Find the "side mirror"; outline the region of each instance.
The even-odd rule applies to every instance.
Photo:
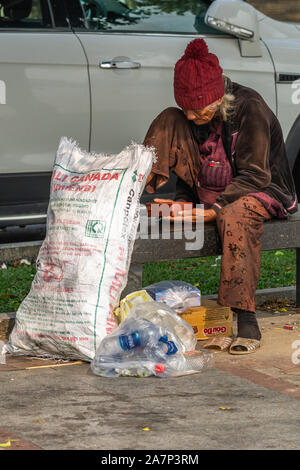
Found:
[[[215,0],[208,9],[205,16],[205,22],[208,26],[232,35],[239,38],[240,47],[242,56],[255,57],[262,56],[259,31],[259,22],[255,8],[241,0]]]

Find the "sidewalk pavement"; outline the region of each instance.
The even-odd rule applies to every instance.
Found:
[[[262,346],[255,354],[236,356],[223,352],[214,353],[214,366],[193,375],[174,378],[102,378],[92,374],[88,363],[55,361],[8,356],[6,365],[0,365],[0,397],[1,403],[0,436],[0,449],[7,450],[19,449],[114,450],[143,450],[266,449],[300,449],[299,433],[300,367],[300,309],[293,308],[286,312],[258,311],[258,319],[263,336]],[[285,325],[294,326],[295,330],[285,329]],[[203,347],[204,342],[198,342],[198,347]]]

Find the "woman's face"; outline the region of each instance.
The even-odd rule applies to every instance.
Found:
[[[197,125],[201,125],[206,124],[212,120],[222,101],[222,98],[202,109],[198,110],[191,110],[183,109],[183,111],[187,119],[192,121]]]

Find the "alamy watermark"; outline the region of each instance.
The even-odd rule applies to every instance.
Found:
[[[292,353],[291,360],[293,364],[298,365],[300,364],[300,340],[295,340],[292,344],[292,348],[296,350]]]
[[[296,91],[292,92],[292,103],[297,105],[300,104],[300,78],[293,82],[291,86],[291,87]]]
[[[6,104],[6,85],[4,81],[2,80],[0,80],[0,104]]]
[[[5,343],[1,340],[0,341],[0,364],[6,364],[6,347]]]
[[[150,215],[145,208],[145,213],[141,212],[139,229],[136,235],[136,239],[149,239],[153,240],[157,239],[172,240],[185,240],[184,246],[185,250],[199,250],[203,248],[204,240],[204,206],[200,203],[193,208],[193,203],[184,203],[184,209],[180,204],[176,202],[170,205],[164,203],[160,204],[152,203]],[[191,214],[193,209],[198,209],[197,216]],[[183,217],[177,213],[184,210],[185,216]]]

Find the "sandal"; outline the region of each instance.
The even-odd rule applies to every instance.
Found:
[[[204,349],[212,349],[218,351],[226,351],[232,343],[233,339],[229,337],[221,336],[216,336],[214,337],[209,339],[203,346]]]
[[[238,355],[249,354],[255,352],[260,346],[260,341],[258,340],[247,338],[238,337],[233,340],[229,349],[229,353],[232,354]]]

